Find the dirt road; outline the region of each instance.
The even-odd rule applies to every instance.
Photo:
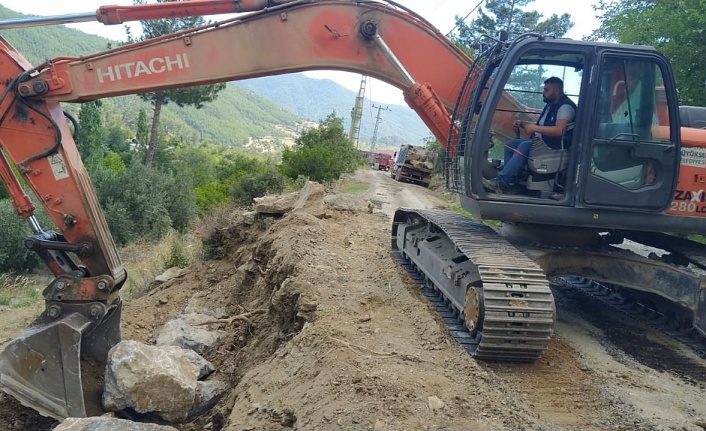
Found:
[[[218,368],[213,378],[229,382],[233,390],[210,413],[188,424],[175,425],[181,430],[462,430],[658,430],[701,431],[706,429],[706,363],[684,346],[568,288],[554,288],[558,319],[554,337],[542,359],[532,365],[475,362],[452,338],[411,279],[389,255],[389,234],[392,215],[397,207],[443,207],[445,203],[420,186],[398,183],[383,172],[361,170],[346,183],[366,185],[367,191],[353,193],[337,192],[349,205],[343,209],[305,208],[263,224],[240,224],[220,232],[216,246],[220,258],[190,267],[187,274],[157,291],[125,304],[123,328],[124,337],[151,343],[163,323],[186,312],[207,313],[221,317],[259,309],[268,310],[249,325],[213,326],[222,333],[219,351],[207,358]],[[0,406],[0,424],[10,424],[7,429],[50,429],[31,414],[4,397]]]

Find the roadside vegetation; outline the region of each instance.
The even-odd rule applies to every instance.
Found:
[[[90,176],[113,237],[129,267],[129,279],[123,291],[130,295],[140,295],[149,289],[155,277],[169,267],[185,267],[201,259],[201,246],[198,234],[231,223],[237,208],[250,205],[254,198],[269,194],[297,190],[309,179],[325,182],[335,182],[343,173],[355,171],[363,162],[358,152],[349,142],[343,127],[343,120],[332,114],[320,122],[319,127],[303,131],[292,148],[287,148],[281,158],[250,155],[237,148],[188,141],[160,133],[151,163],[147,161],[146,154],[149,150],[148,116],[141,112],[135,127],[106,121],[102,102],[84,103],[78,115],[80,122],[76,143]],[[28,223],[17,216],[7,193],[2,188],[0,195],[0,272],[0,306],[21,306],[28,301],[41,301],[41,291],[46,285],[48,274],[37,254],[25,248],[24,241],[31,233]],[[50,219],[35,201],[37,217],[45,230],[55,230]],[[32,282],[37,273],[43,278],[36,283]]]

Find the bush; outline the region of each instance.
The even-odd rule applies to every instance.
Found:
[[[184,268],[189,265],[189,259],[183,239],[184,238],[178,238],[173,239],[170,246],[169,254],[164,261],[164,268],[167,269],[174,267]]]
[[[270,162],[265,165],[263,171],[242,177],[234,182],[231,187],[233,200],[239,203],[251,203],[254,198],[263,196],[269,193],[279,193],[284,189],[285,183],[284,176],[280,173],[275,165]]]
[[[197,186],[194,190],[196,197],[198,207],[201,211],[202,214],[206,212],[220,207],[230,202],[229,186],[220,182],[214,182],[201,186]]]
[[[39,256],[33,251],[27,249],[24,245],[24,240],[32,234],[32,232],[26,220],[18,216],[13,207],[9,199],[4,199],[0,201],[0,234],[0,272],[9,272],[22,273],[31,271],[37,268],[41,262]],[[40,222],[46,230],[53,230],[53,226],[48,216],[41,210],[37,210],[36,215]]]
[[[195,219],[199,212],[196,195],[194,191],[193,183],[189,177],[176,174],[161,173],[165,195],[164,196],[165,207],[172,222],[172,227],[180,232],[184,232],[187,228],[190,222]]]
[[[117,173],[99,167],[93,175],[94,186],[115,241],[119,245],[124,245],[138,238],[142,237],[152,240],[162,238],[172,227],[183,231],[198,212],[195,195],[188,180],[141,164],[136,160],[130,164],[125,171]]]
[[[284,190],[289,192],[298,191],[302,189],[306,184],[309,180],[309,178],[305,176],[299,175],[296,179],[292,179],[288,177],[285,177],[285,186]]]
[[[120,155],[116,153],[109,150],[106,155],[101,162],[102,167],[108,170],[117,175],[123,172],[127,169],[125,164],[123,160]]]
[[[211,232],[203,237],[202,241],[203,259],[206,260],[218,260],[224,258],[224,244],[227,239],[227,235],[223,229],[213,229]]]

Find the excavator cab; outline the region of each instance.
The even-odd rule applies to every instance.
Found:
[[[604,220],[592,216],[599,210],[632,210],[640,216],[662,212],[668,207],[675,190],[680,158],[679,118],[674,80],[668,62],[651,48],[621,45],[604,45],[532,35],[526,35],[512,41],[498,41],[477,57],[479,81],[468,93],[465,106],[457,105],[454,121],[460,128],[456,142],[448,142],[456,150],[450,173],[467,210],[482,218],[543,224],[597,226]],[[564,81],[564,92],[577,106],[575,120],[564,129],[560,148],[549,148],[536,138],[512,190],[507,193],[495,193],[482,187],[482,178],[491,178],[502,165],[504,143],[516,137],[510,134],[514,120],[537,121],[544,105],[541,90],[544,81],[553,75]]]

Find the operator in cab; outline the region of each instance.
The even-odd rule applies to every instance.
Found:
[[[496,178],[488,180],[483,179],[483,185],[487,190],[497,193],[508,193],[514,186],[518,173],[526,163],[533,141],[540,138],[551,149],[561,149],[561,140],[564,126],[574,121],[576,112],[576,104],[564,94],[563,81],[557,77],[550,77],[544,81],[543,94],[544,107],[538,121],[534,123],[523,121],[515,121],[515,128],[518,138],[507,141],[504,146],[504,162]],[[528,134],[528,138],[520,138],[522,132]]]

